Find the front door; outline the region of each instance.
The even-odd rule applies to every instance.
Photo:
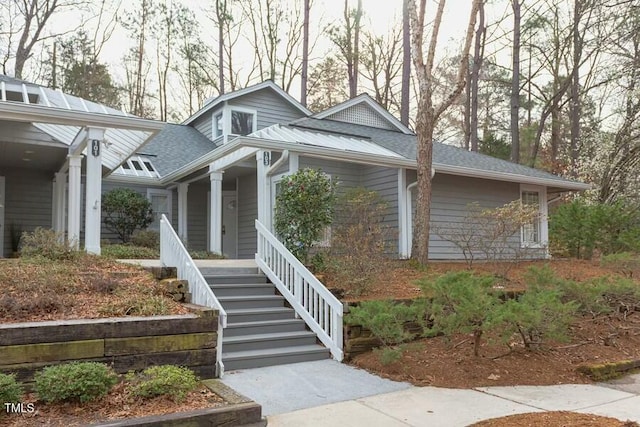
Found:
[[[237,258],[237,196],[235,192],[223,192],[222,229],[222,246],[223,254],[228,258],[233,259]]]
[[[0,258],[4,257],[4,252],[5,230],[5,225],[4,221],[5,217],[5,177],[0,176]]]

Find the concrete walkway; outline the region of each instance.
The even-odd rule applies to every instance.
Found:
[[[261,405],[271,427],[336,426],[370,427],[421,426],[464,426],[486,419],[522,413],[561,410],[601,415],[640,422],[640,374],[606,384],[590,385],[523,386],[511,387],[485,387],[473,389],[451,389],[432,387],[417,387],[380,378],[365,371],[329,360],[230,372],[224,375],[222,382]]]

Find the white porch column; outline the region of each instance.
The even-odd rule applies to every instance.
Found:
[[[67,232],[68,232],[67,236],[68,240],[73,247],[79,249],[80,227],[81,197],[81,167],[82,155],[68,155],[69,167],[68,205],[67,219],[68,221]]]
[[[56,233],[63,233],[65,229],[65,224],[64,226],[66,208],[65,207],[65,199],[67,175],[68,174],[59,172],[55,174],[55,178],[53,196],[54,213],[52,226]]]
[[[257,169],[257,191],[258,213],[258,219],[263,225],[269,229],[272,229],[271,218],[271,210],[270,201],[271,197],[270,186],[270,181],[267,176],[267,172],[271,163],[271,152],[261,150],[256,153]]]
[[[405,259],[409,257],[409,242],[407,206],[407,198],[408,194],[406,180],[406,169],[400,168],[398,170],[398,216],[399,238],[399,256],[401,259]]]
[[[211,251],[217,253],[222,253],[222,184],[223,174],[218,171],[214,171],[210,170],[210,225],[209,246]]]
[[[101,227],[101,203],[102,163],[101,159],[102,151],[102,141],[104,138],[104,129],[92,128],[88,128],[87,135],[88,142],[87,146],[86,167],[86,181],[85,188],[86,192],[85,201],[85,250],[89,253],[99,255],[101,251],[100,245]]]
[[[187,196],[189,183],[180,183],[177,188],[178,194],[178,234],[184,243],[188,241],[188,211]]]

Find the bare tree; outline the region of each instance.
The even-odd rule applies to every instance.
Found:
[[[480,73],[484,56],[485,39],[486,35],[485,14],[485,1],[481,0],[479,4],[478,26],[475,35],[474,45],[473,64],[470,76],[470,88],[466,88],[470,93],[470,112],[469,124],[470,146],[471,151],[478,152],[478,92]]]
[[[520,139],[519,120],[520,98],[520,67],[521,11],[521,0],[512,0],[513,18],[514,23],[513,26],[512,64],[511,108],[510,112],[511,114],[511,162],[520,163]]]
[[[465,80],[469,65],[468,56],[473,38],[473,33],[479,6],[479,0],[473,1],[460,62],[456,84],[451,91],[438,105],[434,105],[433,94],[435,52],[437,46],[439,31],[443,16],[446,0],[439,0],[429,40],[426,59],[423,52],[426,8],[426,0],[420,0],[419,10],[414,0],[410,0],[409,4],[412,32],[412,56],[417,75],[419,88],[418,109],[416,121],[417,145],[417,167],[418,189],[412,256],[424,265],[428,262],[429,246],[429,228],[431,200],[433,141],[433,132],[439,118],[461,93],[464,88]]]
[[[310,14],[311,3],[310,0],[304,0],[303,36],[302,66],[301,75],[301,104],[305,107],[307,104],[308,76],[309,50],[309,36]]]
[[[402,42],[402,50],[403,54],[402,59],[402,73],[401,96],[401,104],[400,113],[401,121],[406,127],[409,123],[410,96],[411,74],[411,37],[409,13],[408,4],[408,0],[403,0]]]
[[[362,4],[362,0],[358,0],[357,6],[354,10],[349,7],[349,0],[345,0],[343,16],[344,18],[344,26],[336,25],[329,27],[328,31],[330,39],[338,48],[340,52],[340,59],[345,63],[348,77],[349,91],[350,98],[357,96],[360,53],[359,54],[360,44],[361,20],[363,13]]]

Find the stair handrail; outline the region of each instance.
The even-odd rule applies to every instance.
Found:
[[[222,346],[223,330],[227,325],[227,314],[199,269],[195,264],[192,258],[166,216],[162,213],[160,224],[160,261],[163,266],[176,267],[178,279],[187,280],[192,303],[212,308],[218,310],[217,348],[217,364],[216,368],[218,376],[222,376],[224,371],[224,367],[222,363]]]
[[[278,289],[295,311],[298,316],[303,319],[312,331],[316,333],[321,342],[330,350],[334,360],[343,361],[343,305],[262,223],[256,219],[255,224],[257,232],[257,251],[255,258],[257,265]]]

